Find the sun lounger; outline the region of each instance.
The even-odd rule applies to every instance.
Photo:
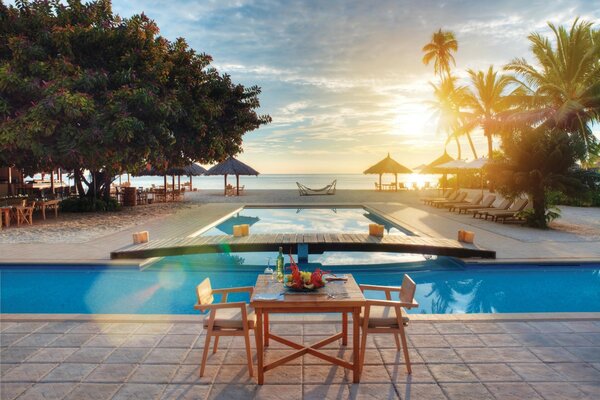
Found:
[[[433,201],[438,200],[450,199],[452,196],[456,196],[457,192],[456,190],[450,190],[452,191],[448,191],[443,197],[428,197],[420,199],[424,204],[428,204]]]
[[[499,222],[501,219],[504,224],[508,219],[518,219],[517,214],[522,211],[529,207],[530,209],[529,203],[527,199],[520,199],[515,202],[512,208],[504,212],[502,211],[491,212],[487,215],[491,216],[494,222]]]
[[[517,213],[523,210],[526,206],[528,202],[528,199],[519,198],[505,211],[498,210],[496,211],[489,211],[485,212],[483,216],[484,216],[486,220],[490,217],[492,218],[492,221],[495,221],[498,215],[504,215],[513,216]]]
[[[443,208],[447,208],[451,211],[456,207],[462,205],[471,205],[475,206],[480,204],[483,198],[483,194],[479,194],[470,201],[456,202],[443,203],[441,206]]]
[[[433,206],[439,208],[444,204],[455,203],[463,203],[467,195],[467,192],[459,192],[455,199],[449,200],[450,199],[438,200],[434,201],[429,204]]]
[[[468,210],[473,213],[473,218],[480,218],[484,216],[488,211],[490,211],[495,210],[493,211],[502,210],[506,210],[511,206],[512,202],[512,201],[508,199],[504,199],[497,207],[492,206],[485,208],[483,208]]]
[[[450,211],[458,211],[460,215],[464,211],[466,212],[470,210],[479,209],[484,209],[492,207],[493,202],[495,201],[496,197],[495,195],[488,195],[478,204],[456,205],[450,208]]]
[[[298,187],[300,196],[319,195],[334,195],[336,191],[336,185],[337,181],[335,179],[331,184],[319,189],[313,189],[303,185],[296,181]]]

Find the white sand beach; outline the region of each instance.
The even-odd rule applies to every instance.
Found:
[[[340,190],[333,196],[300,196],[296,190],[253,190],[240,197],[225,197],[221,191],[212,190],[187,193],[184,202],[126,207],[120,212],[71,214],[62,212],[56,220],[51,215],[45,222],[36,214],[33,226],[13,227],[0,231],[0,250],[5,256],[5,260],[24,260],[107,259],[111,251],[131,243],[131,233],[140,230],[149,230],[151,238],[184,237],[244,205],[279,205],[283,206],[330,205],[368,205],[409,229],[426,236],[454,238],[459,228],[475,231],[477,244],[489,249],[498,250],[498,258],[600,258],[600,210],[596,208],[561,207],[562,217],[551,224],[551,229],[541,230],[510,224],[494,223],[422,205],[418,200],[426,192],[378,192],[362,190]]]

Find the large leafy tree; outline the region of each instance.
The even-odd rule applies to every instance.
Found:
[[[552,40],[539,33],[533,33],[528,36],[535,63],[531,64],[524,59],[515,59],[506,66],[507,70],[514,72],[516,81],[525,93],[520,97],[522,112],[513,114],[513,121],[519,124],[527,124],[531,126],[544,125],[550,129],[556,128],[572,136],[578,159],[585,162],[590,156],[598,153],[598,141],[591,131],[591,123],[600,121],[600,34],[598,29],[594,30],[592,23],[576,19],[570,28],[548,24],[554,36]]]
[[[74,172],[76,182],[89,184],[88,194],[104,192],[106,196],[112,177],[124,170],[133,171],[149,163],[162,168],[197,161],[207,164],[241,152],[243,135],[270,121],[270,117],[257,115],[259,87],[243,87],[210,67],[211,56],[193,51],[182,38],[172,42],[160,36],[157,25],[143,14],[124,19],[113,13],[109,0],[98,0],[83,4],[80,0],[72,0],[65,4],[40,0],[16,2],[17,7],[0,6],[0,164],[15,164],[29,171],[49,170],[59,167]],[[86,169],[92,172],[93,181],[87,182],[83,173]]]
[[[578,177],[574,169],[577,154],[573,142],[574,138],[565,132],[556,128],[551,129],[541,126],[534,128],[526,126],[513,130],[511,135],[504,137],[502,145],[503,155],[488,166],[488,171],[498,186],[499,191],[510,197],[521,196],[525,194],[529,196],[533,205],[533,214],[529,216],[528,221],[532,226],[545,228],[549,219],[548,208],[553,205],[547,203],[546,191],[551,190],[556,190],[572,196],[581,195],[587,188]]]
[[[422,49],[424,53],[422,60],[425,65],[429,65],[433,60],[434,66],[434,72],[442,78],[445,76],[446,78],[450,78],[451,72],[450,64],[456,65],[453,54],[458,50],[458,42],[455,37],[455,34],[451,31],[444,31],[440,28],[438,31],[433,33],[430,42],[425,45]]]

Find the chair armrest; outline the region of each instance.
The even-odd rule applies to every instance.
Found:
[[[194,309],[203,311],[208,310],[213,310],[232,308],[242,308],[246,306],[246,302],[234,302],[230,303],[218,303],[214,304],[202,305],[197,303],[194,305]]]
[[[367,290],[385,291],[394,292],[400,292],[402,287],[398,286],[388,286],[374,285],[360,284],[359,287],[362,291]]]
[[[386,306],[393,307],[398,306],[406,308],[414,308],[419,306],[418,302],[406,303],[398,301],[388,300],[375,300],[367,299],[366,301],[366,305],[369,306]]]
[[[254,287],[250,286],[247,287],[238,287],[230,288],[214,289],[212,290],[213,294],[238,293],[236,292],[247,292],[252,293],[254,289]]]

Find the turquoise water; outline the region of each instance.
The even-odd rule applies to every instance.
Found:
[[[227,220],[206,231],[202,235],[214,235],[233,234],[233,225],[249,224],[251,233],[320,233],[324,232],[333,233],[368,233],[369,224],[376,223],[384,225],[387,234],[411,235],[411,232],[399,226],[394,225],[381,217],[362,208],[244,208],[243,210],[235,214]]]
[[[195,286],[205,278],[210,277],[214,287],[252,286],[264,268],[264,263],[253,265],[240,254],[204,255],[166,258],[161,263],[143,271],[131,268],[68,267],[4,267],[0,269],[0,312],[5,313],[86,313],[143,314],[194,314]],[[404,273],[408,273],[417,283],[416,299],[421,306],[412,313],[504,313],[527,312],[600,312],[600,266],[572,266],[554,267],[511,265],[488,267],[461,266],[448,258],[440,258],[423,262],[380,265],[326,265],[321,267],[336,273],[352,273],[359,283],[387,285],[400,285]],[[366,296],[375,298],[382,295],[369,291]],[[309,270],[321,265],[311,263]],[[248,299],[233,296],[231,300]]]

